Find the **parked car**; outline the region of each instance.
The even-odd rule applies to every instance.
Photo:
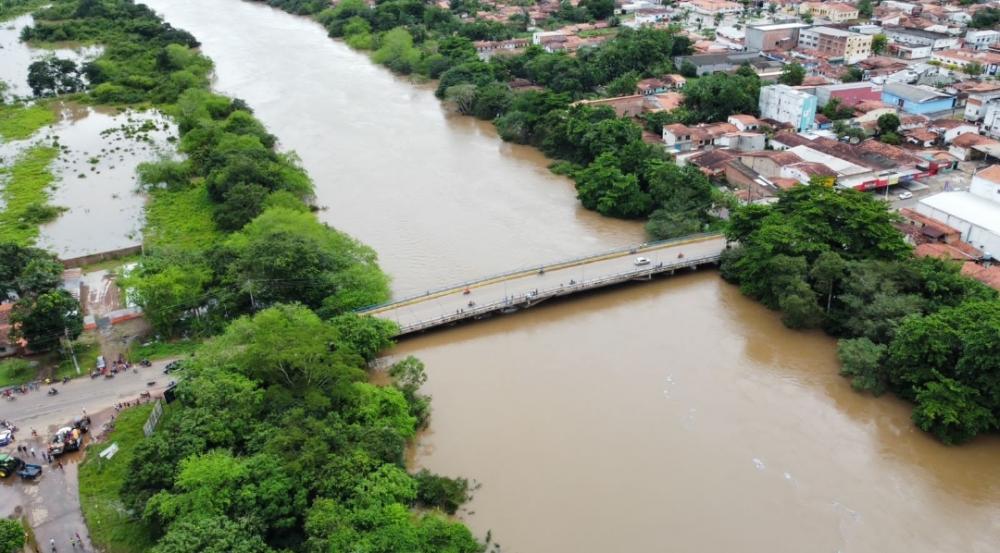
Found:
[[[903,191],[898,194],[898,198],[902,200],[904,200],[909,199],[913,197],[912,193],[908,191]]]
[[[35,464],[25,464],[17,473],[22,479],[27,480],[33,480],[37,478],[42,472],[42,466]]]
[[[650,264],[651,262],[648,258],[644,257],[636,257],[634,263],[637,266],[642,266]]]
[[[12,431],[8,429],[0,429],[0,446],[8,445],[14,441],[14,435]]]
[[[5,478],[17,472],[25,463],[19,458],[4,454],[0,454],[0,478]]]

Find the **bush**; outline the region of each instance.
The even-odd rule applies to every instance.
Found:
[[[450,478],[433,474],[425,469],[417,473],[414,477],[417,483],[417,501],[425,506],[440,508],[450,514],[454,514],[460,505],[468,499],[468,481],[463,478]]]

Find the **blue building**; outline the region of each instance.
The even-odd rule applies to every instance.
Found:
[[[896,107],[907,113],[924,115],[953,109],[955,102],[955,97],[938,91],[928,87],[923,87],[900,83],[888,83],[883,86],[882,97],[882,102],[888,105]]]

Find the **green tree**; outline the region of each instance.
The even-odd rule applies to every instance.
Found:
[[[871,49],[874,54],[880,54],[884,52],[888,44],[888,37],[882,33],[878,33],[873,36],[872,42]]]
[[[16,553],[21,552],[25,544],[25,530],[17,520],[9,519],[0,519],[0,553]]]
[[[393,337],[398,329],[397,325],[390,321],[370,316],[363,316],[352,313],[346,313],[330,318],[330,323],[337,332],[338,344],[342,343],[363,357],[366,362],[373,361],[379,353],[387,349],[393,345]]]
[[[696,66],[690,61],[685,59],[681,64],[680,69],[680,74],[687,78],[692,78],[698,76],[698,71]]]
[[[606,85],[605,91],[608,96],[623,96],[635,94],[640,75],[636,72],[630,71],[616,78]]]
[[[575,174],[578,197],[586,208],[595,210],[606,215],[627,218],[635,218],[647,215],[652,204],[649,195],[641,190],[636,175],[625,175],[619,167],[615,155],[609,152],[600,155],[590,165]]]
[[[801,85],[806,75],[806,70],[802,65],[796,62],[792,62],[792,63],[785,65],[778,80],[781,84],[785,84],[791,86],[797,86]]]
[[[871,0],[860,0],[857,5],[859,12],[859,17],[866,19],[871,19],[873,12],[873,6]]]
[[[445,92],[444,99],[453,103],[459,113],[467,115],[472,114],[477,94],[477,86],[469,83],[465,83],[449,87]]]
[[[984,73],[984,69],[983,65],[978,62],[970,62],[963,67],[962,70],[965,73],[972,76],[978,76]]]
[[[818,289],[817,291],[826,295],[826,306],[825,311],[829,313],[832,302],[834,288],[838,283],[846,274],[847,265],[843,258],[836,252],[832,251],[828,251],[820,254],[813,263],[810,269],[810,276],[816,284]]]
[[[51,96],[76,92],[82,89],[84,85],[79,67],[73,60],[58,58],[54,56],[29,64],[28,83],[34,96]]]
[[[895,134],[901,123],[899,117],[893,113],[888,113],[880,116],[877,120],[877,124],[880,134]]]
[[[843,74],[841,74],[841,80],[846,83],[851,82],[859,82],[864,79],[864,75],[863,71],[859,68],[855,66],[852,66],[847,68]]]
[[[877,396],[885,392],[888,386],[888,372],[884,365],[884,360],[887,348],[884,344],[876,344],[867,338],[863,337],[853,339],[839,340],[838,345],[838,354],[841,364],[840,374],[851,378],[851,384],[854,389],[870,392]]]
[[[142,308],[144,316],[157,331],[166,336],[174,336],[184,329],[190,318],[195,316],[196,310],[207,302],[208,298],[206,287],[211,278],[209,271],[201,267],[190,265],[184,266],[171,264],[161,269],[144,274],[142,267],[122,280],[121,284],[128,292],[130,299]]]
[[[980,403],[981,392],[945,376],[927,383],[917,391],[916,398],[917,405],[912,417],[917,426],[923,430],[932,433],[946,444],[958,444],[997,427],[997,419],[994,413]]]
[[[614,14],[615,4],[613,0],[581,0],[578,6],[585,8],[594,19],[601,20],[606,19]]]
[[[13,337],[26,340],[30,349],[36,352],[50,351],[57,346],[63,337],[74,340],[82,333],[83,321],[79,303],[63,288],[17,301],[12,311],[11,320],[13,327],[11,333]]]
[[[472,105],[471,114],[480,119],[491,120],[504,114],[509,108],[513,100],[513,94],[508,86],[504,83],[492,83],[476,88]]]
[[[719,73],[702,77],[695,81],[687,84],[684,89],[684,105],[698,121],[722,121],[734,114],[748,114],[755,115],[759,114],[758,101],[760,86],[760,80],[756,75],[750,76],[730,75]]]
[[[405,74],[411,73],[417,66],[420,60],[420,51],[414,47],[413,38],[407,29],[399,27],[387,32],[381,39],[381,45],[373,55],[373,61],[385,65],[394,71]]]

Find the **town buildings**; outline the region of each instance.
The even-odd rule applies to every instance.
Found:
[[[971,64],[978,64],[983,74],[992,76],[997,75],[1000,70],[1000,53],[996,53],[991,51],[976,51],[951,49],[931,53],[931,59],[945,66],[946,69],[953,67],[963,72],[967,71]]]
[[[973,177],[969,191],[953,191],[936,194],[923,199],[917,205],[917,212],[943,223],[960,231],[962,240],[989,255],[996,255],[1000,250],[1000,165],[993,165],[980,171]]]
[[[809,28],[808,24],[796,22],[790,23],[759,25],[751,25],[746,28],[745,42],[748,50],[762,51],[775,50],[789,50],[794,48],[798,45],[800,29]]]
[[[858,18],[859,12],[857,7],[849,4],[832,2],[804,2],[799,5],[800,14],[809,14],[816,18],[821,18],[834,23],[844,23]]]
[[[896,106],[903,111],[914,114],[927,114],[945,111],[953,108],[955,101],[955,97],[936,90],[931,87],[910,85],[901,83],[888,83],[883,87],[882,100],[887,105]]]
[[[904,27],[884,26],[883,33],[893,42],[909,46],[928,46],[934,51],[959,48],[961,44],[961,38],[944,33],[928,31],[923,29],[908,27]]]
[[[813,126],[817,108],[817,98],[812,95],[783,84],[763,86],[760,91],[759,108],[762,117],[790,124],[799,131],[808,129]]]
[[[802,49],[814,50],[822,54],[829,59],[840,60],[847,64],[852,64],[867,58],[871,55],[871,47],[874,36],[851,32],[830,27],[818,26],[800,30],[798,47]]]

